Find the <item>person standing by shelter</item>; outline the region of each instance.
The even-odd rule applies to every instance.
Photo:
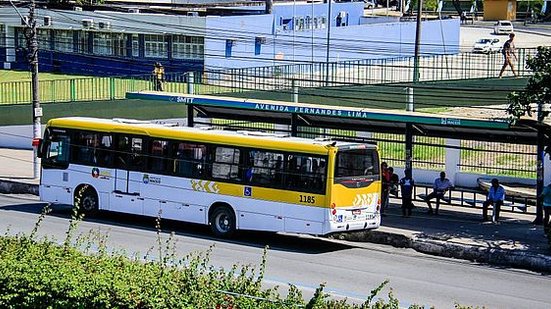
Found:
[[[514,39],[515,35],[514,33],[510,33],[509,36],[509,40],[507,40],[504,44],[502,48],[502,53],[504,58],[504,62],[498,77],[501,78],[507,66],[511,66],[510,67],[512,71],[516,78],[517,75],[514,68],[513,61],[513,56],[518,61],[515,51]]]
[[[544,189],[540,197],[543,198],[544,222],[543,220],[544,230],[545,234],[547,235],[551,229],[551,224],[550,220],[551,214],[551,184],[550,182]]]
[[[411,175],[411,170],[407,169],[405,171],[405,176],[399,182],[401,190],[402,196],[402,216],[409,217],[411,216],[412,212],[413,205],[412,200],[414,184],[414,181]]]
[[[153,73],[152,71],[154,82],[154,87],[155,91],[164,91],[163,87],[164,77],[165,73],[164,68],[161,63],[155,61]]]
[[[386,162],[382,162],[381,165],[382,186],[381,199],[381,214],[384,214],[384,211],[388,204],[389,196],[390,181],[391,175],[388,169],[388,165]]]
[[[491,182],[492,184],[488,191],[487,199],[483,204],[483,221],[489,221],[487,214],[488,208],[491,204],[493,207],[493,214],[492,221],[497,222],[499,219],[499,214],[500,208],[503,204],[505,196],[505,191],[503,187],[499,183],[498,179],[494,178]]]

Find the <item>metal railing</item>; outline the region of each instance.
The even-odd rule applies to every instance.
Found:
[[[313,63],[220,70],[195,73],[194,93],[201,94],[231,93],[239,92],[285,90],[290,91],[295,87],[303,88],[368,85],[395,83],[408,83],[412,80],[413,68],[413,57],[403,57],[384,59],[369,59],[328,63]],[[86,77],[40,81],[40,94],[42,103],[122,99],[128,91],[153,90],[154,82],[151,75],[123,77]],[[461,53],[453,55],[439,55],[420,57],[420,82],[497,77],[503,61],[500,53],[488,54]],[[0,82],[0,104],[23,104],[31,102],[31,81]],[[167,73],[163,91],[187,93],[187,73]],[[535,54],[537,49],[517,49],[519,61],[515,63],[519,75],[529,75],[530,71],[525,66],[527,57]]]

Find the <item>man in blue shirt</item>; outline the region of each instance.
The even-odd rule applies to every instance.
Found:
[[[505,196],[505,191],[503,187],[499,183],[498,179],[495,178],[491,180],[492,185],[489,189],[486,201],[483,204],[483,221],[489,221],[487,214],[488,208],[491,204],[493,207],[493,216],[492,221],[497,222],[499,218],[499,214],[500,208],[503,204]]]

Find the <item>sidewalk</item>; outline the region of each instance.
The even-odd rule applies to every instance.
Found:
[[[39,179],[33,179],[33,150],[24,150],[0,148],[0,193],[17,193],[15,194],[25,193],[38,195],[38,189]]]
[[[425,203],[417,202],[411,218],[401,218],[400,200],[391,198],[391,203],[379,229],[372,231],[336,234],[331,237],[352,242],[360,248],[363,242],[371,242],[413,249],[419,252],[440,256],[469,260],[489,264],[547,272],[551,272],[551,251],[543,234],[543,228],[532,224],[534,216],[520,213],[502,212],[499,224],[481,222],[481,208],[475,208],[441,205],[439,216],[427,215]],[[0,193],[23,193],[38,194],[38,179],[32,179],[32,151],[0,148]]]

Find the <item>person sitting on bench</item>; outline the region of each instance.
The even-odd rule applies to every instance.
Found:
[[[488,191],[487,199],[483,204],[483,221],[489,221],[488,218],[487,213],[489,205],[493,205],[493,216],[492,221],[497,222],[499,218],[499,214],[500,208],[503,204],[505,196],[505,191],[503,187],[499,183],[498,179],[494,178],[491,182],[492,184]]]
[[[426,196],[425,201],[429,207],[428,214],[433,214],[432,206],[430,200],[436,197],[436,208],[434,214],[438,216],[440,201],[444,196],[444,195],[449,189],[453,187],[450,181],[446,178],[446,174],[442,171],[440,174],[440,177],[435,179],[433,187],[433,192]]]

